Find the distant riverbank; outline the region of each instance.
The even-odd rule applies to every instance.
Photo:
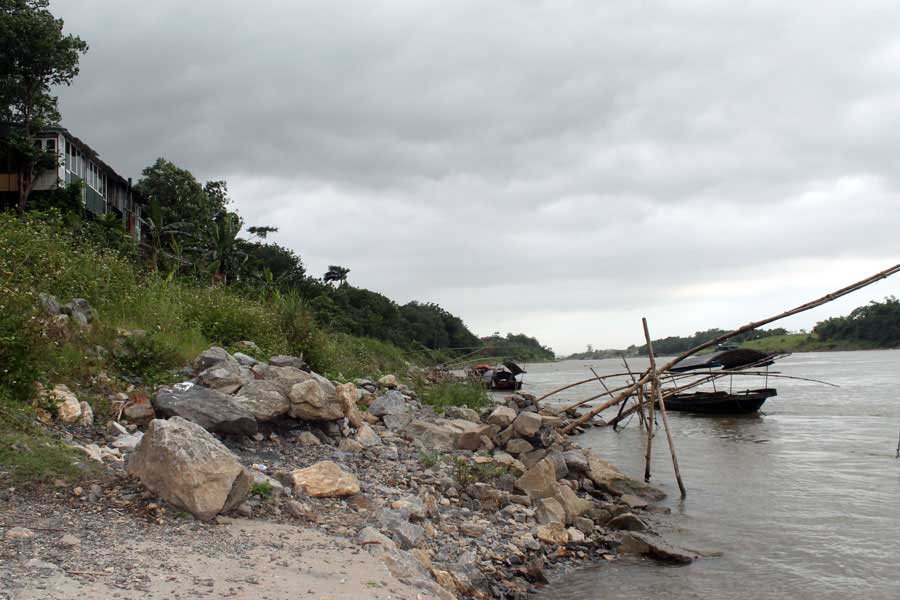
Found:
[[[863,340],[822,340],[814,334],[806,333],[797,333],[765,337],[744,342],[739,347],[765,351],[788,352],[824,352],[847,351],[882,350],[896,349],[896,346],[882,346],[875,342]],[[558,361],[573,360],[598,360],[626,358],[644,356],[633,348],[625,350],[606,350],[578,353],[557,359]],[[664,355],[677,355],[673,352],[668,352]],[[713,352],[712,348],[703,352]]]

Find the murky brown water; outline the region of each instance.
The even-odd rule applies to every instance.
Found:
[[[671,540],[691,548],[722,552],[722,557],[704,559],[686,567],[672,567],[641,559],[625,559],[571,573],[541,596],[555,600],[668,598],[679,599],[900,599],[900,461],[895,456],[900,425],[900,351],[864,352],[797,354],[780,361],[776,368],[786,374],[832,381],[841,388],[788,380],[773,381],[780,395],[764,404],[764,415],[743,417],[700,417],[671,412],[677,452],[689,496],[683,504],[679,501],[664,436],[655,438],[652,482],[668,492],[673,530],[664,532]],[[621,432],[596,428],[580,438],[580,443],[593,448],[634,477],[643,477],[643,443],[635,419]],[[535,394],[590,375],[587,364],[607,373],[622,369],[620,360],[529,365],[525,389]],[[567,394],[570,400],[585,397],[578,387]],[[644,368],[647,362],[634,359],[631,368]]]

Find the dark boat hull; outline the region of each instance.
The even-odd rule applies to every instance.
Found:
[[[665,401],[667,411],[675,411],[711,414],[738,414],[758,412],[767,399],[777,395],[776,389],[766,388],[735,393],[730,393],[722,391],[714,392],[699,392],[687,394],[678,394],[668,397]]]
[[[508,391],[516,391],[521,389],[522,385],[522,381],[510,381],[492,381],[489,387],[493,390]]]

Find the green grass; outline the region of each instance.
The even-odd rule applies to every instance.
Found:
[[[452,406],[466,407],[478,410],[491,405],[491,400],[484,387],[478,382],[466,381],[462,382],[448,382],[432,385],[423,389],[422,398],[425,403],[440,411]]]
[[[8,484],[15,486],[26,484],[46,483],[61,479],[71,482],[77,481],[90,474],[75,463],[87,464],[84,456],[75,450],[45,436],[9,431],[0,431],[0,479],[4,486]]]
[[[456,458],[453,464],[455,481],[463,486],[478,482],[487,482],[500,477],[508,472],[508,467],[494,463],[469,463],[465,458]]]
[[[251,495],[255,495],[263,499],[270,499],[273,494],[273,488],[269,482],[264,482],[260,484],[253,484],[251,491]]]
[[[874,349],[877,345],[859,341],[840,341],[834,340],[822,341],[814,334],[807,334],[800,333],[780,336],[772,336],[746,342],[740,347],[766,351],[803,352],[826,351],[841,351]]]
[[[101,371],[117,386],[117,375],[139,375],[147,388],[179,378],[179,369],[212,344],[227,347],[245,339],[261,347],[256,357],[264,360],[275,354],[303,355],[314,370],[340,380],[407,371],[405,352],[386,342],[326,332],[317,324],[312,311],[298,294],[276,295],[270,298],[243,295],[237,290],[155,272],[129,255],[121,254],[73,228],[58,213],[0,214],[0,398],[0,406],[17,411],[34,401],[34,383],[65,384],[94,407],[98,420],[109,415],[104,397],[110,390],[96,386]],[[17,481],[75,476],[72,452],[15,420],[6,423],[0,418],[0,471]],[[42,293],[55,296],[62,305],[74,298],[86,298],[99,318],[84,332],[73,326],[53,333],[38,301]]]

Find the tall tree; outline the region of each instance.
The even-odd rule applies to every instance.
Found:
[[[57,159],[55,152],[45,152],[36,146],[36,138],[42,129],[59,123],[58,98],[51,92],[54,86],[69,85],[78,73],[80,56],[88,50],[88,45],[77,36],[63,33],[63,21],[54,17],[48,9],[49,0],[0,0],[0,97],[0,119],[11,124],[12,130],[5,142],[7,149],[18,165],[19,188],[18,211],[23,213],[36,180],[44,169],[51,168]]]
[[[224,182],[208,182],[204,187],[191,172],[178,166],[164,158],[158,158],[154,164],[144,169],[141,178],[136,187],[138,191],[149,199],[156,199],[159,203],[163,221],[169,223],[185,223],[190,225],[186,227],[194,236],[200,236],[218,219],[224,216],[228,202],[227,189]]]
[[[350,269],[335,265],[330,265],[323,277],[323,279],[326,283],[331,282],[336,282],[341,286],[346,285],[347,279]]]

